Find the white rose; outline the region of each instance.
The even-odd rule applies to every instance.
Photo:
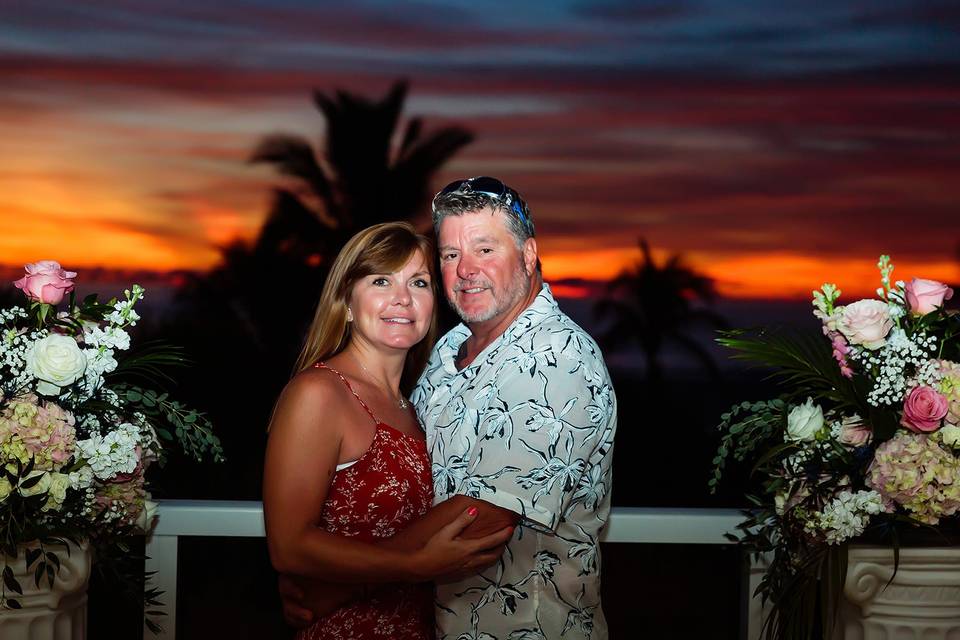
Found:
[[[890,316],[887,303],[879,300],[869,299],[863,299],[846,306],[842,313],[838,327],[850,343],[860,345],[872,350],[879,349],[885,342],[887,336],[894,324]]]
[[[942,440],[943,444],[955,448],[960,448],[960,426],[948,424],[939,429],[939,433]]]
[[[68,386],[82,377],[87,365],[87,359],[73,338],[61,335],[53,334],[34,342],[25,354],[27,371],[39,380],[36,390],[40,395],[55,396],[60,394],[61,387]]]
[[[144,504],[137,520],[136,525],[146,533],[149,533],[154,527],[159,504],[149,498],[150,493],[146,493],[148,497],[144,500]]]
[[[793,408],[788,415],[787,422],[787,432],[784,440],[791,441],[812,441],[819,430],[823,427],[824,419],[822,410],[819,406],[814,404],[812,398],[808,398],[806,402]]]

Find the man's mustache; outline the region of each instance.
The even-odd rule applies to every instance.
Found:
[[[453,290],[455,292],[476,288],[492,288],[490,281],[464,281],[460,280],[454,285]]]

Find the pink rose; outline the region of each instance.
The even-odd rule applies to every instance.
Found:
[[[886,337],[893,325],[886,302],[870,299],[863,299],[844,307],[838,327],[850,343],[861,345],[872,350],[883,346]]]
[[[74,272],[65,271],[57,261],[45,260],[25,265],[26,275],[13,283],[17,288],[22,290],[29,299],[43,303],[56,305],[61,302],[65,294],[73,290],[74,286],[72,279],[78,275]]]
[[[951,299],[954,290],[939,281],[918,278],[914,278],[905,285],[905,292],[910,311],[916,315],[924,315],[933,311],[937,308],[943,306],[945,300]]]
[[[858,416],[852,416],[843,418],[839,437],[839,441],[844,444],[854,447],[860,447],[869,444],[872,438],[872,431],[870,427],[864,424]]]
[[[905,401],[901,425],[915,432],[933,432],[939,428],[941,420],[946,416],[948,409],[948,403],[946,398],[932,387],[926,386],[918,386],[911,390]]]

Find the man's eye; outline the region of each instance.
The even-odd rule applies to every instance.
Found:
[[[480,251],[480,253],[484,254],[488,254],[493,252],[493,249],[489,248],[481,248]]]
[[[451,260],[455,258],[457,254],[453,253],[447,253],[442,255],[442,259],[446,261]]]

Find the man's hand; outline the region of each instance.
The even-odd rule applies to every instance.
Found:
[[[308,627],[321,618],[333,612],[354,598],[363,595],[363,585],[338,584],[323,582],[318,580],[300,579],[282,573],[278,580],[278,588],[281,598],[284,618],[288,625],[297,629]]]
[[[316,622],[316,617],[313,611],[306,606],[304,589],[292,578],[285,574],[279,574],[278,589],[282,601],[283,617],[287,624],[296,629],[306,628]]]

